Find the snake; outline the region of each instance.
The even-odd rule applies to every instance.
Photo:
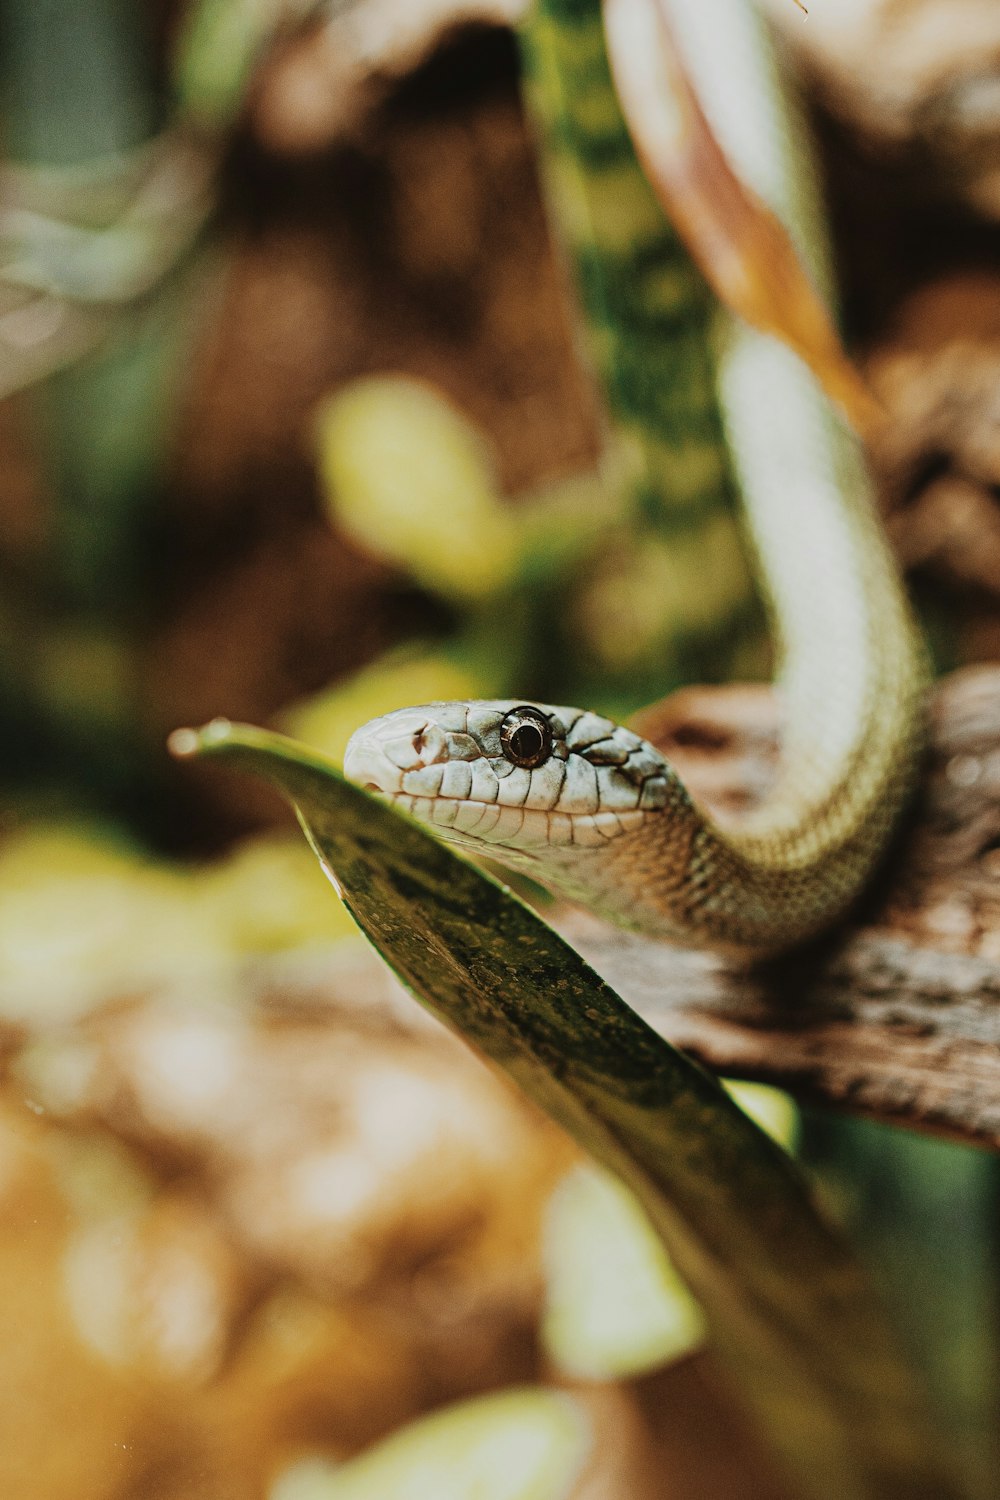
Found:
[[[708,349],[721,435],[776,644],[775,686],[783,726],[778,764],[770,789],[747,810],[726,816],[701,804],[657,746],[598,712],[526,698],[433,703],[393,710],[356,730],[345,753],[345,775],[468,853],[490,858],[628,930],[753,958],[774,955],[816,936],[850,910],[884,853],[919,772],[928,674],[924,648],[880,523],[860,445],[796,354],[712,305],[635,163],[607,66],[598,0],[539,0],[531,27],[528,74],[543,86],[542,125],[549,137],[549,199],[567,228],[612,426],[639,457],[643,487],[659,485],[674,513],[704,505],[705,486],[690,486],[692,434],[671,423],[681,400],[698,405]],[[660,0],[672,8],[708,118],[737,168],[783,218],[817,279],[824,277],[823,242],[802,135],[775,85],[773,56],[746,0]],[[696,330],[695,395],[655,387],[664,352]],[[708,449],[710,410],[703,404],[694,439]],[[652,351],[637,400],[636,349]]]

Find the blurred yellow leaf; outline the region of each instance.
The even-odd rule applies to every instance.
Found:
[[[332,518],[341,530],[366,550],[408,571],[428,589],[461,602],[492,596],[510,582],[519,566],[522,550],[517,519],[501,499],[487,449],[474,428],[431,386],[408,378],[382,376],[356,381],[321,405],[317,419],[320,470]]]
[[[336,909],[331,919],[328,886],[299,838],[279,832],[259,835],[236,847],[226,858],[190,874],[192,896],[223,939],[232,945],[236,955],[287,951],[314,943],[325,947],[342,936],[353,941],[357,929],[347,916]]]
[[[341,766],[347,742],[359,724],[410,704],[482,697],[483,687],[471,671],[458,665],[439,651],[396,651],[371,664],[344,683],[340,683],[292,706],[284,715],[283,727],[293,736],[321,751]]]
[[[545,1236],[546,1299],[541,1336],[549,1355],[561,1370],[576,1378],[607,1380],[625,1379],[691,1352],[705,1340],[704,1317],[674,1268],[660,1240],[633,1194],[617,1178],[592,1166],[582,1164],[571,1171],[557,1187],[548,1207]]]
[[[565,1500],[593,1442],[581,1407],[565,1394],[539,1388],[521,1388],[461,1402],[408,1425],[361,1456],[337,1468],[299,1465],[299,1474],[290,1473],[276,1489],[277,1500],[404,1500],[559,1500]]]

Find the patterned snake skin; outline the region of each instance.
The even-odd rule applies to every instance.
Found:
[[[511,701],[435,704],[397,711],[358,730],[348,748],[344,770],[453,842],[496,858],[624,926],[757,956],[785,949],[826,927],[850,906],[883,850],[913,781],[921,744],[925,663],[895,568],[880,531],[860,453],[807,371],[785,347],[714,312],[708,328],[706,294],[640,178],[608,76],[597,0],[543,0],[529,28],[529,59],[548,144],[550,195],[577,266],[595,359],[605,382],[613,434],[633,445],[647,485],[659,487],[680,513],[705,506],[705,490],[725,482],[703,388],[712,379],[749,533],[782,654],[777,683],[785,714],[781,768],[769,796],[738,822],[721,826],[696,805],[659,751],[625,728],[580,709]],[[774,84],[773,60],[748,0],[670,0],[670,9],[707,114],[738,171],[786,221],[817,278],[824,280],[815,196],[792,117]],[[655,339],[655,375],[686,340],[677,369],[693,371],[688,429],[650,420],[649,370],[636,365],[636,352]],[[644,401],[631,401],[637,382],[647,391]],[[715,338],[714,372],[705,352]]]

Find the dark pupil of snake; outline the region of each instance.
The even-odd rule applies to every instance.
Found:
[[[528,723],[520,726],[514,730],[510,737],[510,746],[514,755],[518,760],[525,761],[532,760],[541,752],[544,740],[541,729],[536,725]]]
[[[513,711],[504,722],[501,733],[501,742],[505,757],[517,766],[531,769],[547,758],[551,748],[551,732],[547,720],[526,710],[521,713]]]

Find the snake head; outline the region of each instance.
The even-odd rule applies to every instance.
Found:
[[[679,782],[661,755],[638,735],[597,714],[577,709],[511,700],[438,703],[398,710],[368,723],[352,735],[345,756],[345,773],[352,781],[387,798],[450,841],[526,868],[545,881],[545,873],[533,864],[550,862],[557,851],[600,850],[638,828],[677,794]]]

